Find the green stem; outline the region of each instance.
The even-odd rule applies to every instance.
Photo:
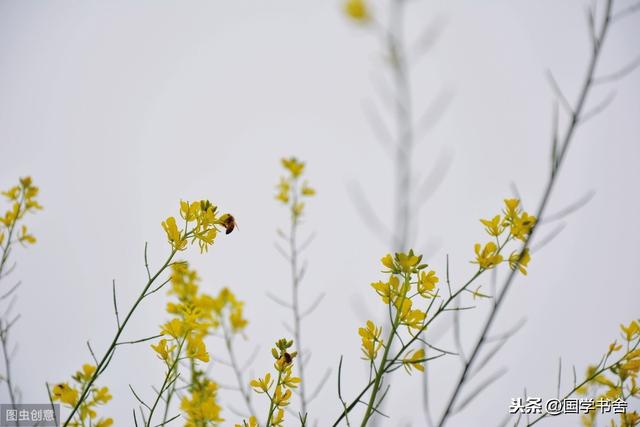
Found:
[[[373,383],[373,387],[361,426],[362,427],[366,426],[374,411],[375,407],[375,401],[380,388],[381,382],[384,374],[387,368],[387,360],[394,336],[395,336],[400,323],[402,306],[406,298],[406,292],[403,292],[403,296],[398,307],[396,307],[396,313],[392,323],[390,332],[384,347],[384,351],[377,370]],[[406,273],[404,279],[403,290],[408,290],[410,283],[410,273]]]
[[[162,385],[151,408],[147,421],[145,425],[149,427],[151,426],[151,421],[156,408],[159,402],[164,391],[170,389],[167,385],[172,379],[178,365],[183,346],[190,332],[189,330],[179,343],[178,346],[176,356],[174,360],[170,366],[165,377]],[[173,378],[173,384],[175,384],[175,378]],[[168,407],[169,402],[167,402]]]
[[[147,292],[151,286],[170,264],[177,251],[176,249],[172,249],[170,255],[160,269],[149,279],[142,291],[119,327],[110,345],[98,364],[94,373],[83,389],[79,399],[64,423],[63,427],[68,427],[83,401],[86,399],[91,387],[99,376],[106,368],[110,362],[121,335],[134,312],[145,297]]]
[[[274,395],[272,396],[269,395],[270,399],[270,405],[268,414],[266,427],[271,427],[271,423],[274,410],[275,412],[276,406],[274,401],[275,395],[275,391],[280,385],[281,384],[282,372],[283,371],[279,370],[278,376],[275,389],[274,390]]]

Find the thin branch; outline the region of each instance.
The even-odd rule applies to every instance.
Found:
[[[371,231],[376,236],[385,244],[390,240],[392,234],[384,224],[378,217],[375,212],[376,212],[366,198],[360,186],[356,181],[353,181],[348,184],[348,191],[354,204],[364,223]]]
[[[112,282],[112,287],[113,303],[118,330],[120,327],[120,322],[118,308],[116,294],[116,290],[115,279],[113,279]],[[146,262],[146,244],[145,246],[145,264]]]
[[[546,215],[545,217],[540,219],[540,223],[547,223],[555,221],[562,219],[571,214],[577,211],[586,205],[592,200],[595,195],[595,190],[588,190],[584,195],[574,202],[554,213]]]
[[[319,305],[322,301],[326,295],[326,293],[321,293],[307,309],[300,314],[300,318],[302,319],[311,314]]]
[[[490,376],[481,383],[474,389],[470,392],[469,392],[467,397],[463,399],[461,403],[452,411],[455,413],[457,413],[461,411],[470,403],[477,397],[481,395],[484,390],[499,379],[506,374],[507,370],[506,368],[502,368]]]
[[[548,81],[557,98],[562,106],[565,110],[570,116],[574,116],[574,112],[572,107],[560,88],[551,71],[547,69],[546,76]]]

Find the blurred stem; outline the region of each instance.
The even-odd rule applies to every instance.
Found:
[[[6,383],[11,403],[12,409],[16,409],[17,400],[15,396],[15,392],[11,372],[11,363],[10,356],[8,350],[9,331],[11,324],[7,323],[6,326],[4,320],[0,319],[0,341],[2,348],[2,352],[5,365],[5,374],[4,379]]]
[[[293,179],[291,221],[289,237],[290,268],[291,272],[292,294],[292,304],[294,335],[294,339],[298,347],[300,354],[298,361],[299,375],[301,380],[300,387],[301,413],[303,416],[307,414],[307,406],[305,390],[304,363],[304,355],[301,337],[301,321],[299,299],[300,274],[298,264],[298,250],[297,241],[298,215],[294,212],[299,201],[297,189],[297,179]]]
[[[16,391],[14,387],[11,371],[11,364],[10,355],[8,350],[9,342],[9,330],[13,323],[6,319],[0,319],[0,342],[2,346],[2,350],[5,367],[5,380],[9,395],[12,409],[16,409],[17,400],[15,395]],[[10,254],[13,241],[13,235],[21,212],[25,201],[25,190],[22,190],[20,198],[18,211],[15,218],[11,223],[8,229],[6,242],[2,248],[2,256],[0,260],[0,281],[4,276],[4,270]],[[6,293],[3,297],[8,297],[16,287]]]
[[[577,101],[571,113],[571,118],[555,158],[555,162],[551,165],[552,171],[547,181],[541,201],[537,210],[536,216],[539,222],[544,215],[552,191],[557,181],[558,172],[564,160],[568,148],[578,126],[587,96],[592,86],[596,66],[606,34],[611,22],[611,13],[613,0],[606,0],[605,16],[598,35],[594,35],[593,48],[584,81]],[[488,333],[519,269],[513,269],[509,273],[503,286],[498,295],[473,349],[463,368],[461,375],[439,422],[437,427],[443,427],[451,415],[457,399],[466,381],[471,367],[485,342]],[[520,253],[529,248],[530,243],[538,228],[536,224],[524,242]]]
[[[412,165],[411,161],[414,143],[412,121],[412,101],[404,42],[404,12],[405,0],[392,0],[390,9],[389,26],[386,36],[387,49],[395,88],[395,97],[393,101],[395,105],[396,136],[395,157],[395,190],[396,208],[394,222],[393,249],[399,252],[406,251],[409,243],[409,235],[413,221],[410,204]]]
[[[251,402],[251,397],[248,389],[247,389],[242,376],[242,372],[238,364],[234,349],[233,350],[232,336],[228,329],[223,316],[221,316],[220,323],[223,331],[225,344],[236,379],[239,390],[247,407],[251,416],[256,416],[256,413]]]

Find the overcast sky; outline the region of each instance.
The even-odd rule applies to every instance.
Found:
[[[13,372],[27,403],[46,403],[44,383],[64,380],[90,359],[85,341],[102,353],[113,335],[115,323],[111,303],[111,280],[116,279],[122,311],[136,298],[144,282],[143,247],[146,240],[155,267],[164,259],[167,249],[160,222],[177,211],[179,199],[208,198],[237,217],[239,231],[219,238],[209,255],[190,250],[186,257],[198,270],[209,293],[228,285],[246,302],[247,340],[238,346],[247,357],[258,344],[262,351],[250,370],[259,376],[271,368],[269,344],[287,333],[282,324],[289,314],[264,296],[267,291],[289,296],[288,267],[274,249],[277,228],[287,226],[287,213],[273,198],[282,156],[296,155],[307,162],[307,176],[319,193],[309,204],[303,232],[318,235],[306,255],[310,266],[302,290],[305,302],[325,291],[325,301],[303,327],[311,354],[309,388],[313,388],[327,367],[335,370],[310,411],[325,426],[339,411],[335,375],[340,354],[345,356],[343,376],[347,396],[354,396],[366,379],[366,365],[360,358],[357,327],[380,312],[380,302],[368,284],[380,279],[378,259],[389,250],[361,221],[346,188],[358,181],[384,220],[391,223],[392,167],[362,114],[362,103],[371,97],[384,65],[378,39],[344,19],[338,2],[287,1],[55,1],[1,1],[0,5],[0,186],[7,189],[21,176],[30,174],[41,188],[44,211],[28,221],[39,241],[35,247],[14,252],[18,265],[11,279],[23,281],[16,310],[23,315],[12,336],[20,342]],[[452,153],[452,164],[442,184],[421,213],[416,249],[437,248],[428,262],[443,276],[447,253],[450,258],[453,283],[463,282],[472,272],[473,243],[485,238],[479,218],[495,215],[515,182],[528,209],[537,206],[548,170],[552,94],[544,74],[551,68],[570,99],[576,97],[589,50],[583,2],[544,0],[456,0],[440,6],[434,2],[410,2],[408,24],[409,39],[432,21],[444,23],[439,43],[411,69],[418,112],[445,87],[455,95],[446,115],[423,139],[414,159],[418,174],[426,174],[444,153]],[[640,204],[636,187],[640,180],[640,72],[614,85],[593,91],[592,106],[616,89],[616,99],[606,112],[581,127],[569,152],[548,212],[556,212],[593,190],[592,202],[565,220],[564,232],[532,258],[529,276],[518,279],[497,322],[496,334],[527,318],[527,323],[476,381],[505,366],[509,373],[459,415],[452,425],[496,425],[506,414],[511,397],[530,395],[555,397],[558,357],[565,363],[564,385],[569,387],[571,363],[581,375],[586,364],[596,362],[618,333],[618,324],[639,317],[638,257]],[[131,425],[130,412],[135,405],[128,383],[149,399],[162,376],[162,364],[146,344],[122,349],[99,383],[111,387],[114,398],[103,411],[121,425]],[[386,410],[393,416],[388,425],[423,425],[419,376],[397,371]],[[640,15],[622,22],[611,31],[598,74],[614,71],[640,54]],[[153,335],[164,318],[165,295],[147,300],[125,334],[132,339]],[[460,361],[452,358],[433,362],[430,384],[436,411],[448,395]],[[490,302],[476,301],[479,309],[462,317],[465,343],[471,342]],[[217,364],[210,372],[223,383],[233,383],[228,368]],[[238,395],[221,391],[222,404],[242,407]],[[225,357],[221,341],[209,342],[211,354]],[[550,420],[549,425],[578,425],[578,419]],[[226,410],[225,417],[234,422],[238,418]],[[8,399],[3,386],[0,401]],[[620,0],[620,8],[633,2]]]

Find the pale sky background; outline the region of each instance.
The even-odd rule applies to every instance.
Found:
[[[369,283],[380,279],[378,260],[388,250],[361,222],[347,191],[348,183],[358,180],[381,215],[390,222],[392,195],[391,165],[375,140],[360,108],[373,94],[372,79],[384,68],[377,39],[346,20],[337,1],[48,1],[1,1],[0,15],[0,187],[8,188],[21,176],[30,174],[41,188],[44,211],[28,221],[39,241],[35,247],[14,252],[18,265],[10,280],[22,280],[16,311],[23,315],[12,336],[20,343],[13,370],[26,402],[46,403],[44,383],[65,380],[90,358],[85,340],[101,354],[114,332],[110,280],[117,280],[121,312],[130,305],[144,283],[143,246],[148,240],[150,259],[156,267],[168,251],[160,221],[176,213],[179,199],[208,198],[236,216],[240,230],[220,239],[207,256],[191,249],[186,256],[203,276],[203,289],[213,293],[227,284],[245,301],[250,325],[238,349],[248,356],[257,344],[262,351],[250,370],[258,376],[271,369],[270,344],[287,333],[280,323],[290,315],[264,296],[267,290],[289,296],[288,267],[274,249],[275,230],[288,222],[287,214],[273,199],[282,156],[295,155],[308,162],[307,176],[319,193],[309,204],[303,232],[318,234],[307,254],[309,270],[301,292],[308,303],[321,291],[328,297],[304,326],[306,345],[313,353],[308,387],[313,388],[327,367],[334,368],[332,377],[310,409],[321,427],[333,421],[339,412],[335,378],[340,354],[345,355],[343,382],[346,396],[353,396],[365,382],[365,362],[360,360],[357,328],[381,308]],[[456,94],[447,115],[424,139],[415,159],[418,172],[426,174],[443,150],[453,153],[453,163],[442,185],[420,215],[419,247],[439,246],[429,263],[443,277],[446,253],[450,256],[453,283],[459,284],[472,273],[473,243],[485,238],[478,218],[494,216],[515,181],[528,208],[537,205],[548,169],[552,93],[543,74],[550,67],[572,100],[576,95],[588,52],[583,2],[544,0],[458,0],[445,3],[411,1],[408,33],[414,36],[428,23],[439,19],[446,24],[438,45],[411,70],[418,111],[446,86]],[[618,333],[618,324],[639,317],[638,257],[640,205],[636,186],[640,181],[640,72],[612,86],[618,93],[610,109],[578,130],[548,212],[556,212],[593,189],[594,200],[566,220],[567,226],[557,239],[532,258],[529,277],[518,279],[497,322],[496,334],[526,317],[527,323],[477,380],[505,366],[509,372],[449,424],[495,426],[507,412],[510,398],[524,394],[554,397],[559,356],[565,362],[564,386],[571,384],[571,363],[581,375],[586,365],[597,361]],[[109,386],[115,398],[100,412],[114,417],[118,426],[132,425],[131,409],[137,406],[128,383],[149,400],[161,380],[162,365],[147,344],[121,349],[99,384]],[[382,425],[424,425],[419,388],[422,376],[396,372],[386,410],[393,417]],[[611,31],[599,71],[612,72],[640,54],[640,19],[640,15],[623,21]],[[125,334],[131,339],[153,335],[164,319],[165,294],[146,300]],[[437,415],[457,375],[458,359],[434,361],[430,384]],[[463,316],[464,342],[472,343],[484,309]],[[219,364],[211,372],[221,383],[233,383],[229,369]],[[219,393],[223,405],[243,406],[233,390]],[[221,341],[208,343],[213,356],[225,357]],[[578,425],[579,419],[566,416],[547,425]],[[605,98],[608,88],[597,88],[591,101]],[[239,419],[226,410],[227,426]],[[8,399],[3,385],[0,402]],[[449,337],[439,342],[452,348]],[[619,8],[633,3],[619,0]]]

